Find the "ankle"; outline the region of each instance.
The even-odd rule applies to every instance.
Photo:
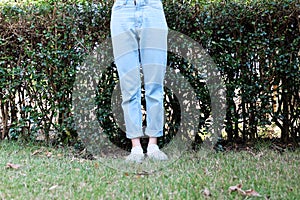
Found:
[[[155,137],[150,137],[149,139],[148,146],[154,144],[156,145],[157,143],[157,138]]]
[[[132,140],[131,138],[132,148],[139,146],[141,146],[140,139],[141,138],[133,138]]]

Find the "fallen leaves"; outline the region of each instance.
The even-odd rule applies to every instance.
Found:
[[[55,156],[52,152],[47,150],[48,149],[42,148],[37,150],[36,150],[30,155],[37,156],[44,156],[48,158],[55,157],[59,157],[57,158],[63,157],[63,154],[59,153],[56,155]]]
[[[127,172],[124,173],[124,176],[128,176],[132,177],[136,179],[143,178],[150,175],[151,174],[153,174],[145,171],[141,171],[141,172],[131,174]]]
[[[203,190],[203,195],[206,197],[210,197],[211,195],[210,191],[206,188]]]
[[[49,158],[52,157],[53,153],[48,151],[45,153],[47,155],[45,156]]]
[[[261,195],[259,193],[252,189],[244,190],[242,188],[242,184],[237,184],[239,185],[231,186],[230,185],[229,190],[230,194],[232,192],[237,192],[242,195],[245,196],[261,197]]]
[[[76,172],[80,172],[80,168],[76,168],[74,169]]]
[[[32,154],[33,155],[37,155],[43,152],[43,150],[41,149],[37,149],[39,150],[35,150]]]
[[[242,187],[242,185],[241,184],[237,184],[239,185],[231,186],[229,188],[230,193],[231,192],[235,191],[239,191],[243,189],[241,189]]]
[[[18,169],[22,166],[18,164],[8,163],[6,164],[6,168],[17,169]]]
[[[95,169],[98,169],[99,168],[99,164],[97,163],[95,163],[94,166]]]
[[[50,187],[49,190],[53,190],[57,188],[58,186],[59,185],[54,185]]]
[[[253,196],[260,197],[261,195],[259,193],[252,189],[248,189],[250,190],[245,190],[246,196]]]

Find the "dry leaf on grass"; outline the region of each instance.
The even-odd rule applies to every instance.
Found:
[[[97,163],[95,163],[94,166],[97,170],[99,168],[99,164]]]
[[[75,168],[74,170],[77,172],[81,171],[80,170],[80,168]]]
[[[44,155],[49,158],[53,156],[53,153],[42,148],[37,150],[36,150],[31,154],[34,155]],[[62,157],[64,155],[60,154],[55,155],[58,157]]]
[[[47,150],[46,155],[49,159],[51,157],[53,153],[48,151]]]
[[[45,150],[41,149],[37,149],[39,150],[35,150],[32,154],[32,155],[36,155],[41,153]]]
[[[259,193],[252,189],[248,189],[250,190],[246,190],[245,192],[247,196],[253,196],[260,197],[261,195]]]
[[[53,190],[57,188],[58,186],[59,185],[54,185],[50,187],[49,190]]]
[[[242,184],[237,184],[239,185],[231,186],[229,188],[229,192],[233,192],[237,191],[239,193],[244,196],[250,196],[261,197],[261,195],[259,193],[252,189],[244,190],[242,188]]]
[[[21,166],[19,164],[7,163],[6,166],[6,168],[19,169]]]
[[[230,185],[229,190],[230,192],[242,190],[241,187],[242,189],[242,184],[237,184],[239,185],[231,186]]]
[[[55,156],[60,157],[62,157],[64,155],[59,153]]]
[[[212,195],[211,194],[210,192],[206,187],[203,191],[204,196],[208,197]]]
[[[206,168],[204,168],[204,174],[207,175],[211,175],[211,172]]]

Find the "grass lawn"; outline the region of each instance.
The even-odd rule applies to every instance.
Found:
[[[32,145],[22,145],[13,142],[1,141],[0,146],[0,199],[127,199],[290,199],[300,199],[300,151],[291,152],[280,153],[263,147],[254,152],[249,151],[217,153],[201,150],[197,153],[187,153],[178,160],[159,171],[151,174],[138,174],[128,173],[107,167],[97,161],[75,158],[70,151],[63,149],[56,149]],[[248,189],[252,189],[259,193],[260,197],[242,195],[241,190],[245,191]],[[241,184],[240,192],[235,191],[230,192],[229,187]]]

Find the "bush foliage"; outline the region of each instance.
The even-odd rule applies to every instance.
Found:
[[[164,4],[167,21],[170,29],[183,33],[201,44],[207,51],[219,68],[226,85],[227,111],[224,126],[227,139],[232,141],[241,137],[244,141],[261,137],[259,130],[264,127],[272,125],[280,129],[281,138],[284,142],[299,139],[300,133],[300,95],[299,91],[300,81],[300,11],[299,2],[292,0],[246,1],[180,1],[164,0]],[[48,141],[53,135],[56,140],[64,143],[76,138],[76,132],[72,127],[72,89],[76,76],[76,70],[95,46],[110,37],[109,27],[112,1],[37,1],[21,4],[1,4],[0,19],[0,84],[1,138],[23,139],[28,140],[42,136]],[[199,128],[203,127],[205,120],[210,117],[209,102],[209,96],[205,87],[193,73],[189,64],[173,55],[169,55],[169,66],[180,70],[189,80],[197,93],[199,100],[204,103],[201,113]],[[101,124],[105,129],[115,133],[119,131],[115,124],[106,118]],[[105,80],[115,80],[116,71],[113,64],[107,68],[112,71],[111,76],[106,76]],[[176,132],[176,126],[179,122],[176,113],[171,118],[175,124],[172,130]],[[176,110],[176,103],[165,102],[166,108]],[[100,87],[107,87],[107,91],[111,91],[111,85],[106,85],[102,83]],[[169,90],[166,94],[172,102],[172,95]],[[109,98],[110,96],[99,94],[101,98]],[[110,115],[102,110],[100,115]],[[109,113],[111,108],[106,108]],[[106,102],[102,99],[98,102]]]

